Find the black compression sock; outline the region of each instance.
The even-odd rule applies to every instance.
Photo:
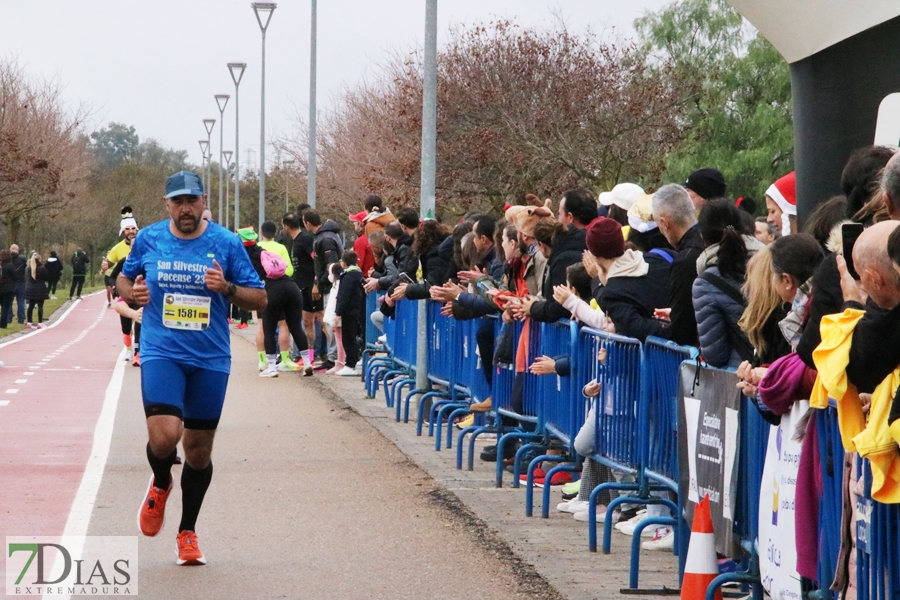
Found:
[[[210,484],[213,471],[212,462],[205,468],[200,470],[194,469],[186,461],[183,467],[181,479],[182,495],[182,517],[178,532],[189,530],[195,531],[195,525],[206,492]]]
[[[171,467],[174,462],[177,455],[177,450],[173,450],[169,456],[161,458],[156,456],[152,451],[148,441],[146,449],[148,460],[154,474],[154,486],[163,489],[168,489],[171,479]]]

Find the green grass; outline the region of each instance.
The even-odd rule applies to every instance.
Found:
[[[61,288],[57,289],[58,298],[54,300],[49,299],[44,302],[44,323],[48,322],[53,314],[67,304],[68,292],[67,286],[65,290]],[[14,301],[13,306],[13,321],[8,325],[6,329],[0,329],[0,338],[14,334],[25,329],[25,325],[18,323],[15,317],[16,306]],[[90,287],[85,286],[82,291],[83,296],[93,292],[105,289],[102,285]]]

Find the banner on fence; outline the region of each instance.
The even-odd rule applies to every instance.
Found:
[[[689,525],[692,521],[695,506],[709,493],[717,553],[733,556],[733,527],[738,471],[740,391],[736,387],[736,376],[730,372],[698,366],[694,363],[685,362],[681,368],[681,401],[679,405],[679,450],[680,492],[685,500],[685,517]]]
[[[804,417],[809,409],[809,401],[803,400],[794,403],[790,412],[782,416],[779,426],[771,426],[759,499],[759,548],[760,574],[763,587],[774,600],[785,600],[801,597],[800,577],[796,570],[797,560],[795,529],[795,505],[796,487],[802,442],[798,429],[805,431]]]

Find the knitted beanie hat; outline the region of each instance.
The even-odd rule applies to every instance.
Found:
[[[121,214],[120,229],[119,236],[123,233],[125,228],[129,228],[129,227],[137,229],[138,226],[132,212],[132,208],[130,206],[126,206],[121,209]]]
[[[598,217],[588,226],[586,236],[586,246],[594,257],[611,259],[621,256],[625,253],[625,242],[620,224],[614,220],[606,217]]]
[[[693,191],[706,200],[710,200],[715,198],[724,197],[727,188],[723,175],[719,170],[712,168],[702,168],[690,173],[683,187]]]

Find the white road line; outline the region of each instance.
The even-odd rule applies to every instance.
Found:
[[[32,371],[27,371],[22,374],[29,376],[34,375],[34,372]]]
[[[6,400],[2,400],[1,402],[0,400],[0,406],[8,406],[10,402],[11,401]]]
[[[73,302],[71,306],[54,322],[38,330],[34,330],[29,333],[6,342],[0,344],[0,349],[4,348],[12,344],[17,343],[34,335],[39,334],[55,327],[65,319],[70,314],[77,304],[79,302]]]
[[[81,553],[104,471],[109,452],[117,407],[125,371],[124,348],[117,361],[107,388],[103,405],[94,433],[93,446],[67,520],[63,537],[71,536],[75,538],[77,547],[72,549],[77,556]],[[63,567],[62,562],[62,554],[58,553],[52,572],[61,572]],[[68,598],[71,596],[61,595],[54,598]]]
[[[27,383],[28,380],[26,379],[19,379],[14,381],[15,384],[22,384]]]
[[[16,394],[19,390],[16,388],[10,388],[12,389],[8,389],[4,392],[7,394]]]

